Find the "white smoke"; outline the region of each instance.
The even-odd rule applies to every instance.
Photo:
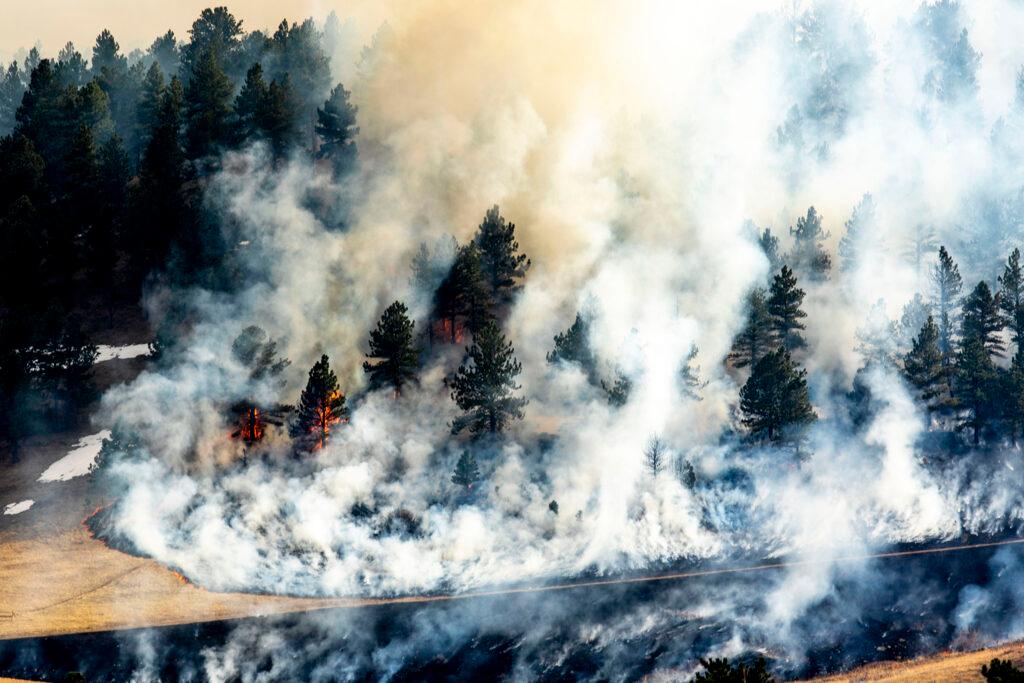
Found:
[[[837,582],[871,575],[841,560],[900,543],[936,541],[1015,526],[1022,518],[1021,486],[1008,473],[980,482],[968,463],[926,464],[919,450],[928,420],[894,370],[874,368],[863,377],[874,407],[867,426],[850,426],[846,393],[861,362],[855,333],[881,298],[891,319],[927,281],[903,255],[918,224],[931,226],[959,259],[967,283],[991,277],[1006,245],[986,241],[990,224],[979,205],[1009,201],[1024,183],[1018,147],[997,145],[995,127],[1019,146],[1022,114],[1013,102],[1011,82],[1024,50],[1012,37],[1024,14],[1015,3],[968,3],[956,16],[981,57],[977,92],[945,101],[922,85],[937,66],[915,2],[864,6],[834,2],[797,4],[816,21],[793,28],[792,4],[718,3],[701,8],[670,3],[438,2],[403,3],[380,37],[351,87],[360,115],[360,172],[340,186],[300,158],[276,168],[259,147],[230,155],[208,191],[209,204],[229,216],[249,243],[236,254],[251,278],[232,296],[190,291],[192,331],[181,358],[107,394],[103,420],[138,432],[145,448],[111,467],[127,486],[113,523],[121,538],[208,588],[320,595],[377,595],[474,588],[691,561],[783,557],[814,561],[786,571],[765,595],[760,611],[738,623],[780,644],[796,638],[788,629],[829,596]],[[299,463],[274,439],[244,465],[223,408],[254,390],[228,351],[232,339],[248,324],[262,325],[294,362],[276,400],[294,402],[310,363],[326,351],[349,397],[359,396],[367,332],[391,300],[424,303],[409,281],[409,262],[417,247],[450,233],[464,243],[496,202],[534,263],[504,327],[522,362],[527,415],[502,446],[484,448],[449,436],[456,411],[441,380],[457,364],[459,349],[436,355],[420,386],[397,402],[385,393],[365,395],[327,449]],[[799,453],[744,445],[732,431],[741,375],[722,363],[743,320],[746,293],[768,277],[768,266],[744,220],[771,227],[789,250],[788,228],[812,203],[823,214],[833,258],[846,219],[866,191],[878,206],[857,269],[816,284],[805,278],[808,349],[803,355],[820,420]],[[628,404],[617,410],[573,368],[548,365],[544,355],[580,309],[592,313],[591,342],[603,370],[625,372],[635,383]],[[652,478],[641,455],[651,435],[663,436],[675,455],[695,464],[699,484],[692,490],[670,472]],[[477,449],[485,481],[469,499],[448,480],[463,448]],[[705,384],[699,401],[681,392],[677,373],[694,345]],[[211,657],[206,673],[213,679],[242,665],[228,651]],[[320,219],[312,206],[325,201],[345,208],[343,228]],[[1003,231],[1019,241],[1019,222]]]

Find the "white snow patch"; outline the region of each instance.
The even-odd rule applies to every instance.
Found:
[[[52,464],[41,474],[38,480],[43,482],[64,481],[87,474],[92,470],[104,440],[111,436],[110,430],[103,430],[95,434],[84,437],[63,457]]]
[[[150,351],[148,343],[143,343],[139,344],[134,344],[118,346],[106,345],[97,345],[98,353],[95,363],[103,362],[116,359],[128,359],[148,355]]]
[[[16,515],[26,511],[32,507],[35,501],[30,499],[8,504],[4,508],[3,515]]]

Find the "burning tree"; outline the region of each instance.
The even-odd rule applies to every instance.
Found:
[[[482,269],[480,250],[472,243],[460,248],[446,276],[436,290],[434,300],[434,317],[441,323],[442,333],[449,338],[450,343],[454,344],[460,341],[460,329],[463,325],[476,335],[493,317],[491,310],[493,304]]]
[[[508,342],[492,320],[477,335],[472,346],[466,349],[470,361],[460,366],[452,383],[453,387],[452,398],[465,413],[454,421],[451,433],[456,434],[468,428],[471,433],[477,434],[482,432],[497,433],[505,429],[513,419],[522,419],[527,400],[512,394],[522,388],[514,381],[521,371],[521,364],[515,359],[513,345]]]
[[[407,308],[402,302],[395,301],[385,311],[377,325],[376,329],[371,331],[369,341],[370,353],[366,356],[371,359],[378,359],[377,363],[364,362],[363,369],[369,376],[370,387],[375,389],[384,386],[392,387],[396,395],[400,394],[404,385],[416,381],[419,363],[419,351],[414,342],[414,322],[408,317]]]
[[[301,395],[297,409],[297,417],[291,428],[291,434],[301,449],[316,450],[325,446],[335,425],[348,419],[345,396],[340,392],[336,375],[330,368],[328,355],[324,354],[318,362],[311,368],[306,386]]]

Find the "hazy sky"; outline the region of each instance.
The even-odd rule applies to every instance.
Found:
[[[0,57],[6,60],[20,48],[29,48],[39,39],[46,54],[55,54],[66,41],[71,40],[87,59],[95,36],[104,28],[110,28],[126,53],[136,47],[145,47],[159,34],[171,27],[179,37],[185,37],[188,28],[203,8],[223,4],[227,5],[247,30],[274,27],[284,18],[294,20],[311,16],[321,20],[335,5],[351,5],[347,2],[324,0],[5,0],[0,15]],[[345,16],[340,8],[339,16]]]

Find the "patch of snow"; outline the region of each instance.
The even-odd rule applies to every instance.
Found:
[[[126,359],[135,358],[141,356],[149,355],[150,351],[148,343],[134,344],[118,346],[106,345],[97,345],[98,353],[95,362],[98,363],[116,359]]]
[[[3,515],[16,515],[26,511],[32,507],[35,501],[30,499],[8,504],[4,508]]]
[[[87,474],[93,469],[104,440],[110,437],[111,433],[109,430],[103,430],[95,434],[84,437],[63,457],[50,465],[37,480],[43,482],[66,481]]]

